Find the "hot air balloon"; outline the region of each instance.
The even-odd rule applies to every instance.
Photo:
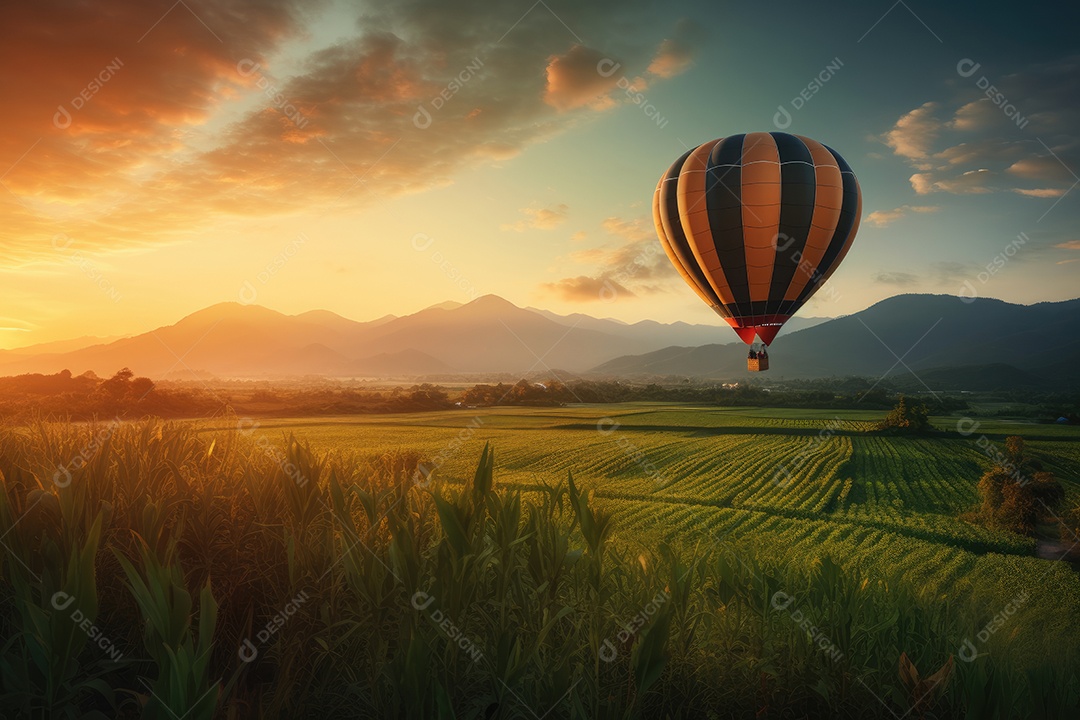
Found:
[[[810,138],[779,132],[754,132],[709,141],[683,153],[660,178],[654,194],[653,213],[657,233],[667,256],[689,286],[733,328],[740,338],[752,347],[748,368],[755,371],[769,368],[764,347],[771,343],[783,324],[823,285],[845,257],[856,234],[861,214],[861,191],[852,169],[836,151]],[[760,354],[754,350],[755,336],[763,342]]]

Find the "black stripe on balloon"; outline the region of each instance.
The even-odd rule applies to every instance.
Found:
[[[774,314],[769,308],[773,305],[768,301],[752,301],[742,309],[748,310],[745,316],[747,320],[751,321],[751,324],[758,324],[763,316]]]
[[[684,163],[693,150],[689,150],[681,156],[669,169],[660,187],[659,207],[666,226],[670,228],[668,239],[672,249],[685,269],[705,295],[718,307],[722,307],[722,303],[712,287],[690,248],[687,238],[681,223],[678,207],[677,181]]]
[[[763,314],[777,314],[781,312],[785,295],[794,278],[810,232],[816,197],[816,176],[812,154],[805,144],[795,136],[780,132],[770,132],[778,148],[781,173],[781,207],[772,277],[767,306]]]
[[[735,317],[743,316],[742,308],[749,309],[750,297],[744,248],[741,191],[741,174],[742,152],[745,134],[739,134],[725,138],[714,146],[710,154],[707,165],[705,193],[710,229],[717,257],[733,296],[733,307],[729,307]]]
[[[811,279],[803,289],[793,306],[798,307],[815,291],[836,261],[855,224],[858,204],[858,186],[854,175],[846,161],[835,151],[825,146],[832,155],[840,168],[843,188],[842,205],[835,232]]]

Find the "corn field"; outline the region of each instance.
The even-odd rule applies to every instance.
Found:
[[[555,447],[533,447],[552,456],[545,472],[530,472],[528,482],[504,483],[499,444],[464,448],[472,473],[429,472],[431,451],[319,449],[292,435],[152,420],[128,423],[38,424],[0,429],[0,715],[5,718],[129,718],[203,720],[214,718],[801,718],[805,717],[1042,718],[1074,716],[1080,697],[1079,584],[1063,563],[1040,565],[1038,583],[1024,545],[996,547],[992,537],[935,526],[891,543],[895,528],[905,522],[885,481],[924,483],[926,502],[953,509],[948,471],[912,454],[929,472],[917,481],[904,475],[901,460],[873,469],[864,439],[838,436],[800,468],[810,480],[785,495],[758,479],[768,468],[748,455],[732,455],[747,483],[716,503],[682,501],[708,492],[688,467],[676,468],[674,485],[620,477],[627,463],[598,468],[588,450],[555,456]],[[784,453],[802,454],[804,441],[783,437]],[[949,549],[956,537],[968,539],[966,549]],[[584,478],[573,466],[576,457],[589,471]],[[611,487],[593,481],[606,472]]]

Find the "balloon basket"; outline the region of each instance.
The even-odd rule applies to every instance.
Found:
[[[751,372],[761,372],[769,369],[769,358],[765,345],[755,342],[751,344],[751,348],[747,358],[747,369]]]

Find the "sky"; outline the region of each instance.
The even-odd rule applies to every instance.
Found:
[[[861,230],[843,264],[800,315],[837,317],[901,292],[934,292],[1030,303],[1076,298],[1080,276],[1080,45],[1075,36],[1080,8],[1034,4],[894,2],[773,3],[520,0],[516,2],[409,0],[402,1],[194,0],[60,2],[8,3],[0,12],[0,85],[7,100],[0,157],[0,349],[89,335],[109,337],[147,331],[219,302],[256,303],[291,315],[320,307],[357,320],[407,314],[445,300],[465,302],[492,292],[518,305],[622,319],[722,323],[679,279],[656,240],[650,204],[657,179],[680,154],[704,141],[741,132],[781,130],[814,138],[841,152],[858,177],[864,197]]]

